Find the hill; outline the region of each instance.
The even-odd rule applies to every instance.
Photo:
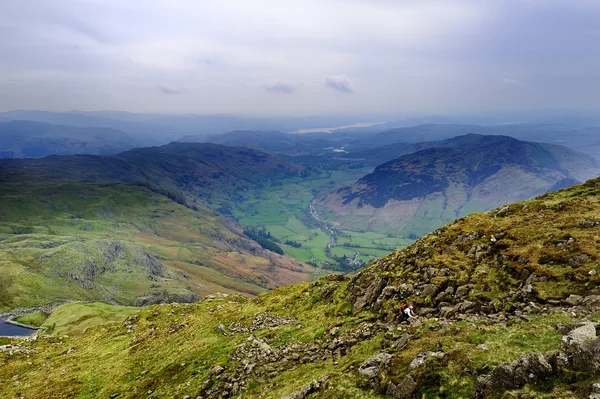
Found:
[[[262,179],[297,173],[298,168],[262,153],[213,145],[179,144],[158,148],[140,149],[114,156],[56,156],[39,159],[3,160],[0,164],[0,272],[10,286],[2,293],[11,300],[0,300],[0,309],[73,300],[94,300],[131,305],[164,301],[189,301],[217,291],[255,294],[280,285],[306,280],[313,271],[311,267],[264,249],[256,242],[243,235],[242,229],[207,207],[197,195],[229,196],[246,185],[259,184]]]
[[[123,132],[109,128],[95,128],[62,126],[28,121],[12,121],[10,122],[0,123],[0,158],[37,158],[52,155],[83,154],[114,154],[136,147],[136,141]]]
[[[133,314],[127,309],[87,311],[80,305],[57,309],[48,322],[49,334],[32,341],[14,340],[0,352],[0,370],[5,379],[0,390],[5,397],[24,396],[30,398],[154,397],[251,398],[407,398],[418,397],[479,398],[588,398],[600,373],[600,338],[596,337],[600,310],[597,230],[600,226],[600,178],[532,200],[465,217],[435,231],[410,246],[381,259],[351,278],[331,275],[316,282],[281,288],[251,300],[236,296],[220,295],[206,298],[199,303],[152,306]],[[399,320],[399,305],[406,301],[415,304],[419,317],[409,322]],[[121,312],[121,322],[95,325],[83,321],[91,313],[99,324]],[[69,314],[70,323],[59,323],[63,314]]]
[[[225,190],[240,190],[247,186],[255,185],[267,180],[299,175],[304,171],[302,167],[258,151],[244,148],[237,148],[213,144],[187,143],[172,143],[164,146],[133,149],[114,156],[94,156],[86,155],[64,156],[55,156],[34,160],[10,160],[0,161],[1,181],[23,181],[33,178],[46,181],[71,181],[136,183],[172,191],[174,195],[182,196],[184,192],[203,197],[216,193],[226,194]]]
[[[582,181],[600,174],[600,165],[591,157],[560,146],[527,142],[504,136],[465,135],[431,144],[420,144],[422,150],[402,156],[379,166],[371,173],[358,180],[354,185],[343,188],[318,202],[323,211],[336,213],[336,226],[396,233],[408,236],[418,236],[445,223],[474,211],[485,211],[503,204],[528,199],[557,187],[563,187],[576,181]]]

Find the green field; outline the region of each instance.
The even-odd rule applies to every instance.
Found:
[[[308,178],[293,178],[265,184],[260,188],[245,192],[243,201],[231,205],[232,215],[245,227],[263,228],[275,238],[286,254],[304,262],[325,262],[335,257],[353,258],[358,254],[357,260],[367,263],[374,258],[386,255],[398,248],[411,244],[410,240],[372,232],[363,232],[355,230],[329,230],[309,213],[309,205],[313,199],[326,195],[346,185],[353,183],[361,177],[370,172],[370,168],[362,169],[345,169],[323,172]],[[322,208],[317,208],[317,216],[323,220],[330,220],[331,215],[321,215]],[[287,240],[302,244],[299,249],[285,244]],[[333,237],[336,243],[328,249]]]

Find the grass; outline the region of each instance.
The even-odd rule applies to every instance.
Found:
[[[63,305],[56,308],[44,321],[42,327],[46,328],[46,333],[58,336],[75,333],[80,333],[85,330],[95,326],[112,322],[121,322],[128,316],[140,311],[140,308],[133,307],[117,306],[96,302],[98,303],[75,303]]]
[[[312,273],[312,269],[287,259],[275,256],[260,249],[253,252],[248,249],[250,243],[237,227],[205,207],[190,209],[143,187],[116,184],[80,183],[46,184],[42,183],[21,184],[3,183],[0,187],[0,272],[7,283],[11,301],[0,300],[0,310],[73,300],[115,302],[127,305],[134,304],[138,297],[166,291],[173,295],[189,295],[190,291],[202,296],[217,292],[242,292],[254,295],[279,285],[307,280]]]
[[[17,394],[34,399],[48,397],[63,398],[74,397],[83,398],[108,397],[115,393],[124,398],[133,398],[150,391],[156,397],[194,397],[206,379],[209,370],[217,364],[233,371],[238,364],[231,356],[238,346],[246,342],[251,333],[221,335],[216,328],[219,324],[250,323],[257,314],[290,315],[296,320],[293,324],[258,330],[251,334],[258,338],[268,338],[272,347],[281,347],[297,342],[316,343],[320,339],[329,339],[327,332],[332,325],[341,326],[340,333],[361,327],[372,316],[368,312],[353,316],[345,295],[347,283],[336,283],[336,290],[331,297],[322,297],[323,288],[329,283],[325,281],[315,285],[304,284],[280,288],[249,301],[238,296],[204,301],[198,304],[181,304],[159,305],[139,309],[98,304],[73,303],[55,309],[45,325],[53,325],[52,336],[21,344],[34,350],[27,356],[0,354],[0,371],[7,382],[0,387],[0,394],[8,398]],[[575,321],[572,316],[554,314],[548,317],[535,317],[531,322],[515,324],[507,327],[487,323],[453,322],[442,329],[433,318],[421,326],[409,327],[412,338],[405,349],[394,353],[394,366],[388,370],[390,379],[403,377],[412,358],[422,351],[443,350],[449,360],[428,371],[440,376],[439,385],[421,387],[421,394],[427,396],[439,391],[448,397],[472,397],[476,378],[472,372],[481,373],[502,362],[513,360],[521,354],[529,352],[549,353],[558,349],[561,339],[555,324]],[[244,394],[246,398],[279,398],[294,393],[312,381],[327,375],[331,378],[326,388],[312,396],[316,398],[383,398],[378,393],[368,389],[354,371],[363,361],[381,351],[384,343],[400,335],[400,331],[384,331],[363,339],[344,356],[305,364],[292,363],[284,372],[254,378]],[[476,346],[483,342],[489,347],[489,351],[482,351]]]
[[[41,311],[34,311],[36,312],[29,313],[19,317],[15,318],[14,321],[18,322],[18,323],[33,327],[41,327],[47,319],[49,315],[45,312]]]

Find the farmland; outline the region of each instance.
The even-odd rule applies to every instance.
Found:
[[[398,248],[409,244],[410,240],[373,232],[346,229],[340,230],[333,228],[328,215],[321,215],[319,207],[315,209],[317,219],[308,211],[313,200],[330,193],[345,185],[352,183],[370,171],[370,167],[361,169],[341,169],[317,173],[308,179],[292,178],[264,183],[260,188],[246,191],[235,204],[230,204],[233,216],[245,227],[264,228],[278,241],[286,254],[304,262],[312,262],[321,263],[345,256],[366,263],[375,257],[383,256]],[[298,243],[299,247],[284,244],[287,241]]]

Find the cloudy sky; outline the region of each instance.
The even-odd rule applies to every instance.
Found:
[[[364,113],[405,113],[474,112],[500,110],[555,108],[599,108],[600,97],[600,0],[587,0],[143,0],[1,0],[0,5],[0,111],[16,109],[79,110],[123,110],[139,112],[198,113],[230,113],[254,115],[290,115]]]

